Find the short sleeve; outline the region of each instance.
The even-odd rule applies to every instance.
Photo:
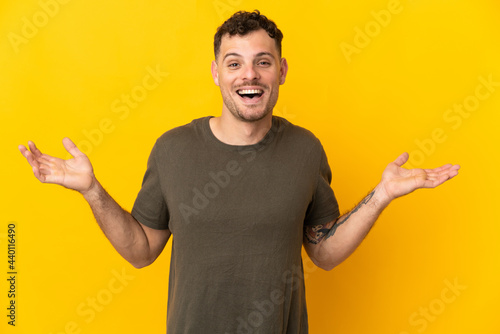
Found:
[[[141,188],[136,199],[131,213],[133,217],[141,223],[153,229],[168,229],[168,223],[169,215],[167,205],[163,195],[161,184],[161,172],[158,168],[158,155],[161,147],[157,141],[148,159],[147,168],[143,180]]]
[[[340,214],[337,200],[330,185],[331,184],[332,176],[331,170],[327,160],[326,155],[322,147],[321,152],[321,159],[318,173],[318,177],[315,191],[311,202],[308,207],[304,224],[307,225],[316,225],[325,224],[334,220],[340,216]]]

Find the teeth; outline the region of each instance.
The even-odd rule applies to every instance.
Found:
[[[238,93],[241,94],[259,94],[263,93],[263,91],[259,89],[251,89],[253,90],[248,89],[246,90],[239,90]]]

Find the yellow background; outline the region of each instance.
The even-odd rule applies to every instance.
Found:
[[[54,0],[7,0],[0,3],[0,94],[2,177],[0,233],[2,278],[7,273],[6,236],[8,222],[17,222],[18,289],[17,327],[7,326],[7,279],[0,279],[1,332],[18,334],[101,333],[164,333],[170,245],[152,266],[138,271],[118,256],[98,228],[88,206],[79,194],[53,185],[40,184],[16,148],[32,139],[44,153],[66,157],[61,141],[66,135],[86,148],[99,180],[123,207],[130,210],[142,180],[149,152],[156,138],[169,129],[206,115],[220,114],[221,96],[210,75],[213,35],[217,26],[238,9],[257,9],[277,22],[284,34],[283,50],[291,68],[274,113],[313,131],[324,143],[334,175],[332,184],[343,211],[350,209],[378,182],[383,168],[405,150],[412,154],[412,165],[433,167],[449,162],[462,164],[461,175],[436,190],[422,190],[398,200],[386,210],[364,243],[346,262],[330,272],[312,269],[306,260],[308,310],[311,333],[380,333],[389,334],[440,333],[500,333],[498,318],[500,298],[498,191],[500,86],[478,88],[485,98],[466,117],[448,112],[455,104],[472,103],[481,79],[500,82],[499,2],[492,0],[469,0],[333,1],[288,1],[284,2],[228,0],[206,1],[118,1],[74,0],[54,6]],[[140,91],[149,68],[169,73],[127,114],[111,106],[123,94]],[[462,287],[455,295],[446,286],[456,281]],[[356,52],[346,56],[341,48],[356,47]],[[116,280],[117,271],[129,277],[123,282]],[[396,8],[390,19],[379,13]],[[24,26],[36,20],[35,32]],[[370,31],[363,41],[358,31]],[[91,317],[91,300],[98,302]],[[85,133],[94,135],[92,143]]]

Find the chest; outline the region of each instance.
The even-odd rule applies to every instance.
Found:
[[[182,154],[175,160],[169,162],[166,168],[169,172],[163,176],[162,189],[169,211],[169,227],[174,236],[181,237],[185,234],[194,233],[223,235],[227,233],[251,233],[257,235],[289,234],[295,238],[302,238],[302,225],[308,206],[312,199],[317,177],[313,163],[301,152],[286,152],[268,149],[260,151],[215,152],[208,150],[200,150],[195,153]]]

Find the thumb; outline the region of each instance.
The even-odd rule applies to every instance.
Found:
[[[399,167],[403,166],[408,160],[409,158],[409,154],[406,152],[404,152],[393,162]]]
[[[65,149],[74,157],[81,156],[85,156],[85,154],[79,150],[77,146],[67,137],[65,137],[62,142]]]

